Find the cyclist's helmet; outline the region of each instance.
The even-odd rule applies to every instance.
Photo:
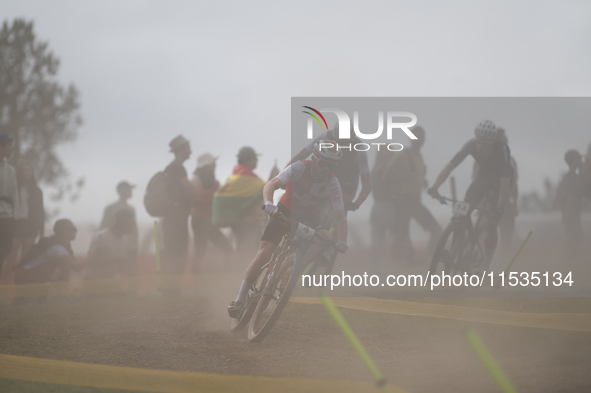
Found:
[[[343,154],[342,151],[337,150],[337,144],[335,141],[328,139],[322,139],[314,144],[313,151],[313,155],[319,160],[327,162],[334,164],[338,163]]]
[[[493,141],[497,139],[497,132],[495,124],[489,120],[485,120],[480,122],[477,126],[475,130],[475,136],[477,140],[488,141]]]

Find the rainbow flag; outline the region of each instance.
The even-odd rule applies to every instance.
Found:
[[[249,168],[239,164],[235,166],[232,174],[221,188],[214,194],[212,208],[212,221],[214,225],[222,227],[233,225],[241,220],[255,202],[262,202],[263,188],[266,183],[262,180]]]

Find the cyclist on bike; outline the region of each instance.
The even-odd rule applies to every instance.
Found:
[[[366,151],[355,151],[352,146],[361,142],[355,135],[351,128],[351,139],[347,140],[339,139],[339,123],[337,122],[334,130],[323,133],[312,141],[293,158],[287,165],[304,159],[311,155],[315,145],[318,141],[329,139],[337,142],[342,153],[342,157],[333,171],[341,186],[344,205],[346,211],[356,211],[371,193],[371,182],[368,156]],[[357,192],[359,183],[359,179],[361,179],[362,188],[356,200],[353,201]]]
[[[469,155],[473,157],[481,168],[466,192],[464,200],[470,204],[472,208],[479,204],[482,200],[486,200],[492,208],[487,221],[487,236],[485,240],[485,259],[483,268],[488,271],[497,243],[497,228],[499,220],[504,211],[510,196],[513,172],[508,144],[498,140],[496,127],[491,120],[484,120],[478,124],[475,130],[475,138],[468,141],[443,169],[432,186],[427,192],[434,198],[442,199],[437,190],[445,181],[454,169]]]
[[[264,230],[257,253],[247,269],[236,300],[229,305],[228,314],[233,318],[238,317],[244,306],[246,297],[261,269],[269,260],[285,234],[291,230],[275,214],[280,213],[292,219],[292,227],[301,221],[313,225],[318,222],[319,217],[317,211],[324,201],[330,201],[335,213],[335,224],[338,231],[338,241],[335,247],[337,251],[343,253],[347,251],[348,247],[346,243],[347,231],[347,223],[340,184],[333,172],[343,153],[336,150],[336,142],[329,140],[320,140],[314,145],[312,160],[306,160],[298,161],[290,165],[265,185],[263,193],[265,212],[271,217]],[[318,244],[313,244],[308,251],[304,263],[310,262],[320,253],[324,251],[326,247]],[[274,191],[286,186],[286,191],[277,206],[273,202]],[[317,234],[328,240],[329,236],[327,229],[318,229]]]

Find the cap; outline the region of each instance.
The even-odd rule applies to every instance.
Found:
[[[122,181],[116,185],[118,186],[116,187],[117,191],[119,191],[123,189],[133,189],[135,186],[126,181]]]
[[[208,152],[200,155],[197,159],[197,168],[201,168],[214,164],[219,157],[214,156]]]
[[[257,154],[253,148],[248,146],[245,146],[240,149],[237,155],[238,159],[256,157],[261,155],[262,154]]]
[[[0,133],[0,144],[4,144],[8,143],[13,142],[13,139],[9,134],[5,133]]]
[[[185,144],[190,142],[182,135],[178,135],[170,141],[169,145],[170,149],[172,153]]]
[[[572,150],[567,151],[564,157],[565,161],[570,165],[570,164],[574,164],[581,159],[581,157],[580,153],[576,150],[572,149]]]

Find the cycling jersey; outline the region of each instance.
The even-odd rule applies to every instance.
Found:
[[[353,146],[362,141],[353,134],[350,141],[351,150],[348,144],[339,143],[340,149],[343,153],[342,157],[339,161],[334,171],[335,175],[339,181],[343,192],[354,196],[357,190],[360,177],[369,177],[370,172],[369,163],[367,152],[354,150]],[[312,154],[315,143],[322,139],[328,139],[336,141],[337,139],[334,131],[328,131],[323,133],[308,144],[304,150],[308,155]]]
[[[458,165],[469,155],[473,157],[479,166],[479,170],[473,180],[466,192],[464,200],[475,206],[479,204],[482,199],[486,199],[493,207],[497,207],[500,188],[500,178],[505,177],[513,178],[514,170],[511,161],[510,151],[508,145],[499,141],[494,141],[493,149],[489,156],[484,157],[478,152],[476,139],[471,139],[464,145],[456,155],[452,158],[451,163],[454,167]]]
[[[450,162],[455,167],[459,165],[468,155],[472,156],[478,164],[480,169],[477,176],[482,176],[487,177],[491,176],[497,178],[506,177],[513,178],[513,168],[511,164],[509,145],[499,141],[494,141],[493,150],[489,156],[485,157],[478,153],[476,139],[472,139],[467,142],[453,158]]]
[[[333,173],[320,182],[314,182],[310,173],[313,163],[309,160],[302,160],[294,163],[286,168],[276,176],[278,177],[286,187],[286,191],[281,198],[281,203],[295,215],[303,217],[313,217],[317,210],[325,200],[330,200],[334,211],[344,210],[344,205],[339,181]]]

